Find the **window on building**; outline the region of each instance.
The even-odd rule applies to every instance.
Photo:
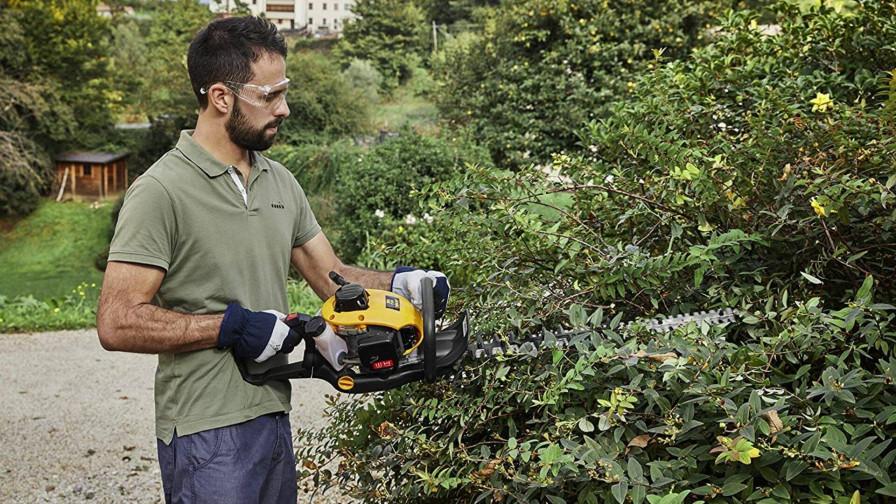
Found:
[[[309,26],[313,25],[313,18],[310,18],[309,16],[308,20],[308,24]]]
[[[338,11],[339,9],[339,4],[338,2],[333,4],[334,6],[334,10]]]
[[[82,175],[85,176],[92,176],[92,166],[89,164],[83,164],[82,167]]]
[[[322,5],[322,9],[325,10],[327,10],[327,4],[325,1]]]
[[[313,3],[311,2],[309,2],[308,7],[309,10],[313,10]]]
[[[323,26],[326,26],[327,24],[327,20],[325,17],[322,22]]]

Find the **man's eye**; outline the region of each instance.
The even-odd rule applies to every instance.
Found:
[[[266,95],[266,101],[269,103],[274,102],[278,100],[282,97],[283,93],[283,91],[276,91],[278,92],[273,92]]]

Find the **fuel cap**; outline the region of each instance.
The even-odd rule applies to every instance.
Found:
[[[340,287],[335,294],[335,303],[334,310],[337,312],[347,312],[365,310],[369,308],[369,295],[361,285],[349,283]]]

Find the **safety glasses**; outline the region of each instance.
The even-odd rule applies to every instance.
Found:
[[[222,82],[235,96],[254,106],[273,110],[279,107],[286,99],[290,80],[287,78],[279,82],[271,85],[259,85],[226,81]],[[208,90],[204,87],[200,89],[200,94],[207,94]]]

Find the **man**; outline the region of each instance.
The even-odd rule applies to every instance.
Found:
[[[447,280],[441,273],[403,268],[381,273],[343,265],[320,229],[299,184],[283,166],[258,154],[272,145],[280,123],[288,117],[285,42],[271,23],[257,17],[216,20],[196,35],[188,50],[188,71],[200,108],[195,131],[183,131],[177,145],[136,180],[126,195],[111,246],[97,316],[97,330],[104,349],[160,354],[155,382],[157,443],[166,502],[296,503],[296,473],[289,418],[291,385],[283,381],[255,387],[242,380],[231,353],[255,366],[281,365],[287,361],[289,327],[282,323],[288,308],[285,284],[291,263],[323,300],[333,294],[336,287],[327,276],[330,270],[370,288],[393,290],[420,304],[419,281],[424,275],[437,279],[437,304],[444,305],[448,294]]]

